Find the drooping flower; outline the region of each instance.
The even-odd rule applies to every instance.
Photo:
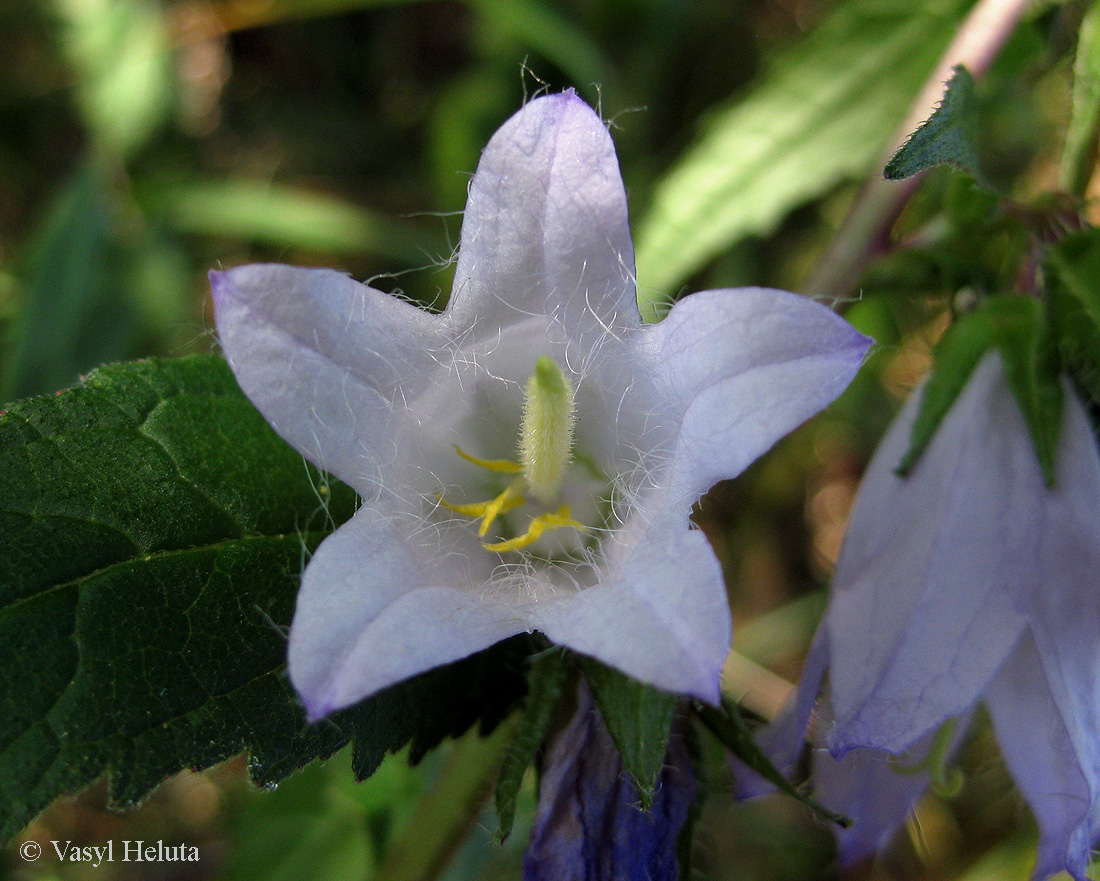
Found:
[[[697,787],[682,727],[675,724],[664,763],[659,775],[649,810],[642,810],[638,793],[633,785],[587,685],[581,681],[577,708],[567,726],[553,740],[541,768],[538,807],[530,841],[524,857],[524,881],[588,881],[592,879],[621,879],[625,881],[674,881],[680,877],[678,839],[690,813]]]
[[[835,762],[821,752],[814,758],[819,796],[830,806],[857,820],[847,837],[846,857],[861,856],[884,843],[928,783],[928,775],[904,772],[936,746],[940,760],[950,752],[979,701],[988,709],[1005,762],[1037,819],[1040,833],[1036,878],[1066,870],[1080,881],[1085,875],[1091,846],[1100,832],[1100,486],[1100,458],[1087,414],[1067,382],[1054,488],[1046,486],[1021,412],[1008,384],[999,353],[984,357],[908,478],[894,473],[909,443],[920,394],[912,396],[880,446],[864,478],[837,566],[830,604],[794,705],[766,736],[777,757],[786,764],[805,731],[827,666],[828,696],[816,726]],[[884,803],[904,806],[902,811],[875,808]],[[861,776],[873,765],[875,780]]]
[[[355,488],[363,502],[356,515],[321,544],[305,569],[290,635],[289,673],[312,718],[321,717],[424,670],[464,657],[512,634],[534,630],[655,686],[714,701],[731,625],[717,561],[700,532],[689,528],[689,507],[715,481],[734,476],[782,436],[836,397],[857,370],[870,341],[825,309],[791,293],[760,289],[712,291],[685,298],[658,325],[642,325],[636,303],[626,201],[611,140],[602,122],[573,92],[566,92],[532,101],[492,137],[470,186],[453,291],[447,310],[436,315],[330,271],[258,264],[212,275],[219,338],[242,388],[279,433],[310,460]]]

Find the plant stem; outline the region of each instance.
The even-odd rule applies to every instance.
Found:
[[[874,175],[864,183],[847,216],[803,290],[809,296],[837,302],[849,295],[867,264],[887,249],[890,231],[920,180],[920,175],[901,181],[886,181],[879,171],[916,127],[931,114],[955,65],[963,64],[977,80],[985,73],[1029,5],[1030,0],[979,0],[962,24],[954,39],[923,86],[880,160],[876,162]]]

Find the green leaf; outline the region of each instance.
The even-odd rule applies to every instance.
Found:
[[[1100,403],[1100,230],[1089,228],[1069,235],[1049,249],[1044,266],[1044,274],[1048,293],[1052,327],[1064,362],[1094,400]]]
[[[510,834],[514,821],[518,793],[525,773],[543,742],[548,727],[559,704],[569,676],[570,668],[561,649],[552,649],[545,652],[533,663],[528,682],[528,694],[523,715],[502,765],[496,787],[495,800],[499,823],[496,839],[501,844]]]
[[[224,876],[229,881],[251,881],[256,878],[272,881],[340,881],[350,878],[367,878],[375,863],[369,831],[369,815],[356,800],[341,790],[336,774],[347,773],[346,761],[334,768],[335,762],[317,763],[287,779],[274,793],[249,793],[242,811],[234,820],[232,834],[233,842]]]
[[[936,347],[932,369],[928,377],[913,426],[909,449],[897,468],[899,474],[904,475],[910,472],[931,440],[934,434],[963,389],[980,360],[996,341],[995,320],[990,308],[980,308],[958,317],[942,336]]]
[[[1072,107],[1062,159],[1060,177],[1063,188],[1074,195],[1083,196],[1094,167],[1097,149],[1097,137],[1100,132],[1100,5],[1090,2],[1081,24],[1075,58]]]
[[[1024,416],[1036,455],[1048,486],[1054,486],[1056,464],[1055,460],[1062,419],[1064,396],[1056,350],[1052,341],[1043,303],[1034,297],[1000,297],[991,301],[997,308],[997,324],[998,344],[1005,362],[1007,378]]]
[[[930,117],[914,131],[885,167],[884,176],[889,180],[901,180],[940,165],[948,164],[969,173],[974,180],[985,188],[990,189],[981,170],[975,146],[977,115],[974,99],[974,79],[963,65],[955,65],[942,100]]]
[[[123,155],[131,154],[148,141],[171,107],[172,70],[168,31],[160,5],[139,0],[52,0],[62,22],[62,44],[77,75],[76,94],[86,122],[99,144]]]
[[[652,321],[678,286],[708,261],[742,237],[770,233],[790,210],[833,189],[839,182],[866,176],[969,5],[965,0],[938,0],[934,3],[913,3],[902,0],[849,0],[843,3],[802,43],[777,56],[767,77],[746,98],[715,114],[701,138],[658,188],[652,205],[637,229],[637,265],[643,316]]]
[[[387,218],[337,198],[286,185],[247,181],[193,181],[181,184],[147,182],[138,193],[148,213],[161,218],[182,232],[239,239],[332,254],[371,254],[408,265],[423,265],[451,252],[441,232],[433,234],[428,226]]]
[[[1035,452],[1048,484],[1053,484],[1057,443],[1061,420],[1063,396],[1055,350],[1051,342],[1042,303],[1037,298],[1017,296],[997,296],[986,299],[976,310],[957,319],[937,346],[933,366],[914,426],[910,448],[899,466],[899,473],[905,474],[912,469],[964,387],[982,356],[994,345],[998,347],[1004,360],[1008,380],[1027,424]]]
[[[252,780],[270,787],[295,769],[354,740],[353,766],[360,777],[371,774],[386,754],[410,744],[410,761],[478,722],[491,729],[524,693],[523,660],[531,649],[524,636],[402,684],[311,727],[285,676],[285,637],[303,564],[317,544],[356,509],[352,490],[325,478],[276,436],[242,394],[221,358],[203,356],[175,361],[148,361],[102,368],[77,387],[59,395],[17,402],[0,417],[0,676],[0,838],[9,838],[59,794],[72,793],[106,771],[114,806],[135,805],[165,778],[183,768],[203,768],[247,750]]]
[[[606,87],[611,85],[613,72],[597,45],[584,30],[577,27],[551,4],[534,0],[467,0],[470,4],[499,36],[489,33],[482,37],[491,52],[501,36],[533,50],[565,72],[572,81],[580,84],[599,83]]]
[[[651,805],[658,774],[664,764],[677,697],[639,682],[612,668],[590,658],[582,658],[582,669],[592,691],[601,714],[636,789],[643,809],[648,810]]]
[[[851,826],[851,820],[845,816],[832,811],[798,790],[783,775],[754,741],[749,726],[737,705],[732,703],[725,703],[721,709],[702,705],[696,705],[696,714],[701,722],[718,738],[721,743],[749,768],[777,787],[782,792],[794,798],[828,820],[844,827]]]
[[[88,166],[78,172],[57,197],[42,228],[29,267],[29,277],[15,335],[14,345],[0,391],[4,400],[55,391],[76,381],[81,373],[110,360],[124,357],[137,327],[136,313],[124,295],[122,250],[113,230],[114,211],[101,174]]]

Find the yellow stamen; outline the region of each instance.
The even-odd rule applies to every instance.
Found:
[[[549,512],[533,518],[526,532],[518,537],[501,542],[482,545],[487,550],[500,553],[520,550],[527,547],[536,541],[548,530],[567,527],[586,529],[583,524],[571,518],[569,505],[563,505],[555,512]]]
[[[478,458],[466,452],[460,447],[456,445],[455,449],[459,456],[468,461],[474,464],[492,471],[503,473],[516,474],[521,473],[522,469],[522,465],[513,461],[504,459],[497,459],[491,460]]]
[[[461,515],[478,518],[483,517],[495,500],[475,503],[455,504],[450,503],[442,496],[437,496],[439,503],[444,507]],[[520,497],[508,500],[497,513],[503,514],[523,504],[525,499]]]
[[[478,533],[478,537],[484,537],[497,516],[504,512],[524,503],[525,499],[522,493],[524,482],[521,478],[514,481],[500,494],[487,504]]]

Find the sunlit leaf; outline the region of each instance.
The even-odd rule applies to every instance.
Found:
[[[129,154],[144,144],[170,111],[172,92],[172,76],[168,34],[161,5],[140,0],[52,0],[64,24],[61,32],[66,53],[78,76],[76,90],[86,123],[100,144],[123,155]]]
[[[953,32],[968,4],[962,0],[917,4],[900,0],[849,0],[843,3],[803,42],[776,56],[762,82],[744,97],[712,117],[699,140],[659,186],[652,207],[639,225],[637,243],[639,298],[647,319],[656,318],[659,308],[692,273],[743,236],[769,233],[791,209],[834,188],[839,182],[866,175]]]
[[[1097,147],[1097,137],[1100,132],[1100,6],[1094,3],[1088,5],[1079,32],[1075,61],[1072,107],[1062,159],[1061,174],[1062,185],[1067,191],[1076,195],[1083,195],[1089,179],[1093,173]]]

